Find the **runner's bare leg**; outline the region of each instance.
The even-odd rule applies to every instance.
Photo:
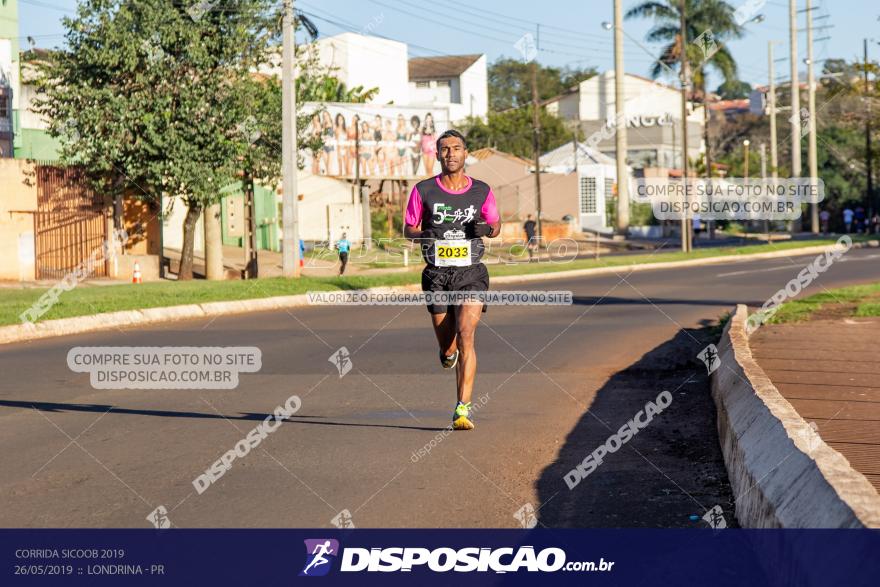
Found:
[[[458,348],[460,352],[459,361],[457,367],[457,380],[458,400],[464,403],[470,403],[477,365],[477,359],[475,349],[475,332],[481,316],[482,304],[464,304],[459,306],[456,312],[456,327]]]
[[[457,350],[455,311],[450,307],[448,313],[438,314],[431,314],[432,321],[441,352],[446,356],[452,355]]]

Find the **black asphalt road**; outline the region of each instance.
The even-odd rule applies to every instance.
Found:
[[[712,338],[708,326],[739,301],[759,306],[815,256],[798,257],[529,283],[509,289],[572,290],[576,300],[571,307],[491,307],[478,332],[479,370],[474,400],[484,397],[474,432],[446,432],[454,402],[454,375],[441,369],[426,310],[419,307],[325,307],[173,323],[144,329],[99,332],[0,348],[0,527],[149,527],[148,514],[163,505],[172,524],[182,527],[327,527],[346,509],[355,527],[518,527],[517,512],[536,511],[538,523],[548,526],[617,526],[684,527],[718,504],[731,525],[734,503],[721,460],[705,369],[694,357]],[[264,366],[257,374],[243,374],[236,390],[119,391],[93,390],[86,375],[69,371],[65,358],[71,346],[258,346]],[[200,495],[191,482],[293,393],[302,398],[302,409]],[[672,405],[571,491],[562,477],[665,389],[672,393]],[[880,279],[880,256],[875,249],[852,250],[806,291]],[[343,345],[350,351],[353,369],[341,378],[329,358]]]

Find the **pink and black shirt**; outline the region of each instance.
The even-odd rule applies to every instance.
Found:
[[[467,185],[461,190],[451,190],[442,185],[439,175],[423,180],[415,185],[410,195],[404,218],[405,224],[425,230],[434,228],[447,239],[464,239],[467,225],[480,221],[490,223],[498,222],[500,218],[494,194],[488,184],[467,176]],[[472,239],[471,252],[472,263],[478,263],[484,252],[484,246],[481,238]],[[426,254],[426,262],[432,263],[431,259]]]

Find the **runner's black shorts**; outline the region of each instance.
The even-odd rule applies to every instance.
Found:
[[[489,291],[489,275],[486,266],[481,262],[476,264],[464,267],[437,267],[428,263],[422,273],[422,290],[426,292],[445,291]],[[437,304],[427,304],[428,311],[432,314],[440,314],[447,313],[449,306]],[[486,312],[487,306],[483,304],[482,312]]]

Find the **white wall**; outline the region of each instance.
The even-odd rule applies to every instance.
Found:
[[[580,102],[578,93],[571,93],[562,96],[554,101],[547,104],[546,109],[547,113],[565,120],[579,120],[580,118],[578,107]]]
[[[173,206],[170,214],[166,214],[164,220],[163,233],[164,247],[171,249],[182,250],[183,240],[183,227],[187,209],[186,203],[180,198],[174,198]],[[204,224],[203,219],[204,215],[200,214],[195,227],[194,236],[194,256],[204,257]]]
[[[449,86],[442,86],[438,84],[438,80],[422,80],[409,82],[409,98],[411,104],[431,105],[438,104],[444,106],[452,102],[453,94],[453,84],[458,85],[458,79],[453,80],[449,80]],[[428,84],[428,87],[419,87],[420,84]]]
[[[430,80],[427,88],[416,87],[419,80],[409,80],[409,99],[411,105],[435,105],[449,108],[450,120],[454,123],[463,122],[468,116],[475,116],[485,119],[488,112],[488,77],[486,56],[482,55],[466,70],[459,77],[450,79],[450,87],[439,87],[436,80]]]
[[[48,122],[46,118],[33,112],[30,107],[34,104],[34,99],[38,97],[38,92],[36,86],[29,84],[23,84],[18,94],[20,107],[19,112],[19,122],[20,128],[27,129],[37,129],[44,130],[48,129]]]
[[[456,121],[471,115],[484,118],[488,115],[488,98],[487,65],[486,56],[482,55],[479,59],[470,66],[460,77],[461,88],[460,92],[462,109],[462,113],[450,112]]]
[[[299,172],[297,179],[297,189],[302,198],[298,203],[300,238],[306,241],[338,240],[344,230],[349,240],[358,241],[363,238],[362,221],[362,209],[360,201],[354,197],[352,185],[347,182],[337,179],[313,175],[305,170]]]
[[[624,92],[625,102],[624,106],[627,116],[637,115],[654,116],[665,113],[679,113],[681,108],[681,93],[676,89],[628,74],[624,79]],[[607,71],[580,83],[580,120],[602,120],[614,117],[616,112],[614,86],[615,80],[614,71]]]
[[[409,99],[407,45],[400,42],[352,33],[342,34],[318,40],[314,44],[317,49],[320,63],[328,67],[339,68],[333,73],[350,88],[361,85],[366,89],[378,87],[380,92],[370,101],[384,105],[390,102],[400,105],[408,104]]]

